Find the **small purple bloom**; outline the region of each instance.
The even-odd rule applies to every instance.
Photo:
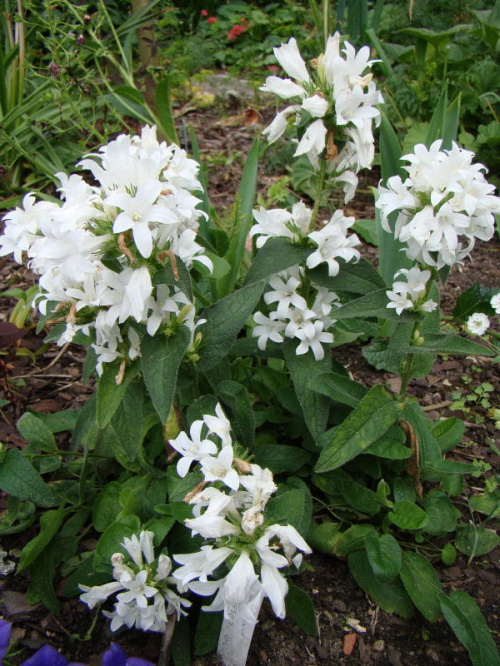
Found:
[[[120,646],[117,644],[112,643],[109,649],[102,655],[102,666],[155,666],[152,662],[139,658],[133,657],[128,658]]]
[[[11,629],[11,624],[3,620],[0,620],[0,661],[4,656],[9,648]]]
[[[28,659],[22,663],[22,666],[67,666],[67,661],[63,655],[49,645],[45,645]]]

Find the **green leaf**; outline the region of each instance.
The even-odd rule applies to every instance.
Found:
[[[424,507],[428,520],[423,529],[427,533],[436,536],[442,536],[455,530],[457,519],[460,515],[459,511],[445,494],[438,491],[432,491],[424,497]]]
[[[469,316],[477,312],[484,312],[491,315],[493,314],[493,310],[491,306],[490,301],[496,290],[487,287],[477,282],[470,287],[458,296],[453,311],[453,318],[461,322],[466,322]]]
[[[111,447],[119,461],[127,468],[129,468],[129,463],[134,463],[130,469],[135,470],[137,462],[141,461],[142,457],[142,439],[143,405],[144,399],[142,383],[134,382],[129,384],[118,407],[115,412],[111,421],[111,425],[113,430],[112,436]]]
[[[436,439],[442,452],[444,453],[453,449],[462,441],[465,430],[465,423],[460,419],[456,417],[452,417],[439,421],[432,427],[431,432],[432,436]]]
[[[343,532],[333,545],[333,553],[338,557],[344,557],[351,554],[351,553],[365,549],[365,539],[370,534],[376,534],[375,528],[371,525],[365,524],[355,524]]]
[[[230,380],[225,380],[220,383],[217,388],[217,393],[221,400],[232,409],[234,416],[232,420],[232,425],[238,440],[241,443],[248,449],[253,448],[255,433],[255,419],[249,395],[243,385],[237,382]]]
[[[190,341],[190,331],[183,326],[171,336],[167,338],[158,335],[153,337],[145,335],[141,343],[141,366],[144,380],[154,406],[162,423],[165,424],[170,411],[171,404],[175,393],[178,371]]]
[[[363,295],[343,305],[335,310],[335,319],[341,319],[363,317],[379,317],[385,319],[390,319],[398,322],[412,320],[416,320],[421,318],[419,314],[407,311],[399,315],[394,310],[387,307],[389,301],[385,287],[383,288]]]
[[[171,258],[165,259],[165,264],[154,274],[153,283],[156,287],[161,284],[165,284],[180,290],[187,296],[190,301],[193,301],[193,290],[190,272],[183,261],[177,256],[175,258],[175,271],[174,271]]]
[[[148,110],[144,99],[140,92],[134,87],[126,85],[121,85],[116,87],[112,93],[109,93],[104,96],[108,103],[116,108],[121,114],[131,116],[138,119],[145,124],[150,125],[154,122],[152,117]]]
[[[30,413],[26,413],[17,421],[17,427],[22,436],[34,447],[48,453],[54,452],[57,448],[55,439],[50,429],[37,417]]]
[[[58,531],[65,513],[63,504],[56,510],[51,510],[42,514],[40,518],[40,531],[36,537],[26,544],[21,552],[18,572],[30,566],[35,561],[48,545]]]
[[[59,602],[53,584],[55,573],[54,560],[55,542],[52,542],[31,565],[30,572],[30,580],[28,588],[28,600],[31,604],[35,604],[41,601],[47,609],[53,613],[56,617],[60,616]]]
[[[372,219],[366,220],[358,220],[352,225],[351,229],[366,242],[374,246],[378,246],[378,234],[377,230],[376,221]]]
[[[309,388],[314,391],[322,394],[337,402],[348,405],[356,408],[360,401],[367,393],[367,389],[361,384],[337,373],[333,372],[318,373],[309,380]]]
[[[397,460],[401,460],[408,459],[412,454],[411,449],[405,445],[405,434],[399,426],[394,425],[379,439],[372,444],[366,451],[367,454],[382,458]]]
[[[296,354],[298,343],[292,340],[286,340],[282,346],[283,350],[294,386],[297,398],[300,404],[306,425],[314,439],[318,438],[324,431],[326,426],[330,409],[330,401],[324,396],[309,388],[311,377],[318,373],[329,371],[331,366],[331,357],[327,352],[322,360],[317,361],[311,351],[301,355]]]
[[[217,645],[222,625],[223,617],[223,612],[200,612],[195,634],[194,643],[194,652],[196,656],[201,656],[207,654],[215,649]]]
[[[369,562],[367,554],[363,551],[358,551],[350,554],[348,558],[348,563],[349,569],[358,584],[369,596],[377,606],[390,613],[396,613],[405,619],[411,618],[413,612],[413,604],[399,578],[397,577],[390,581],[378,579],[374,574]]]
[[[388,513],[388,517],[391,522],[400,528],[406,530],[417,530],[422,528],[426,525],[428,518],[424,510],[411,502],[402,500],[394,503],[392,511]]]
[[[443,615],[460,642],[464,645],[469,652],[473,666],[500,666],[500,659],[492,635],[482,613],[474,600],[465,591],[457,590],[451,592],[448,598],[444,594],[439,599]]]
[[[203,311],[201,316],[207,321],[197,329],[203,336],[199,351],[200,359],[196,365],[197,371],[206,372],[217,364],[219,360],[226,356],[240,331],[248,318],[255,308],[264,288],[264,282],[258,282],[241,288],[222,299],[212,306]]]
[[[244,284],[248,285],[267,278],[292,266],[304,263],[308,255],[312,252],[312,248],[301,245],[293,244],[290,240],[283,238],[270,238],[257,253],[246,275]]]
[[[98,427],[102,429],[110,422],[118,407],[132,379],[136,376],[139,369],[139,363],[132,364],[126,371],[121,383],[117,384],[116,379],[120,370],[120,361],[114,361],[116,362],[103,364],[103,372],[99,379],[97,391],[97,419]]]
[[[80,409],[67,409],[53,413],[37,413],[36,418],[43,422],[44,425],[54,434],[59,432],[68,431],[70,432],[74,429]]]
[[[49,487],[35,469],[21,453],[18,449],[13,448],[7,451],[3,460],[0,464],[0,489],[12,496],[24,500],[30,500],[36,504],[43,507],[49,507],[58,503]]]
[[[256,139],[247,157],[237,195],[235,211],[235,217],[228,249],[223,258],[231,265],[231,271],[226,277],[219,280],[217,284],[218,292],[220,296],[229,294],[233,291],[239,275],[243,261],[248,234],[253,223],[253,215],[252,211],[254,202],[257,182],[257,173],[259,158],[259,140]]]
[[[288,587],[288,592],[285,599],[286,615],[291,616],[303,631],[310,636],[317,636],[317,626],[315,609],[309,594],[294,584],[290,577],[287,579]]]
[[[484,346],[461,337],[457,335],[437,334],[438,335],[426,334],[424,343],[420,346],[408,345],[404,345],[401,350],[405,353],[422,354],[431,352],[443,354],[460,354],[486,356],[494,356],[496,352]]]
[[[301,448],[286,445],[270,444],[266,444],[261,446],[256,446],[254,450],[254,455],[256,463],[262,467],[270,469],[275,475],[287,472],[292,473],[298,471],[305,465],[311,462],[312,456],[310,453]]]
[[[500,491],[496,491],[477,494],[470,498],[470,505],[473,510],[494,517],[500,516]]]
[[[402,556],[402,551],[397,541],[392,535],[386,534],[380,536],[375,532],[369,532],[365,537],[365,545],[366,551],[370,565],[376,577],[382,580],[392,580],[397,576],[401,568]]]
[[[340,259],[339,262],[340,267],[339,272],[335,277],[329,277],[327,268],[321,266],[317,268],[307,271],[307,274],[314,283],[334,291],[342,291],[356,294],[365,295],[383,289],[387,288],[385,282],[373,266],[367,260],[363,259],[356,263],[351,262],[347,263]]]
[[[467,524],[469,525],[460,525],[457,530],[457,534],[455,542],[456,547],[459,551],[472,558],[489,552],[495,548],[500,542],[500,537],[494,532],[481,526]]]
[[[426,619],[431,622],[436,622],[441,615],[441,610],[439,599],[442,590],[440,582],[436,572],[428,559],[417,552],[405,551],[403,555],[400,577],[407,592],[414,604]]]
[[[97,495],[93,503],[92,516],[93,527],[99,532],[104,532],[107,527],[115,521],[122,508],[119,502],[119,497],[121,490],[121,484],[115,480],[107,484]]]
[[[419,455],[419,464],[421,477],[430,481],[441,481],[443,471],[440,467],[441,463],[449,461],[442,461],[442,455],[437,441],[431,431],[433,423],[422,409],[416,400],[410,400],[410,404],[403,413],[401,420],[407,421],[413,429],[418,443]]]
[[[101,536],[97,545],[94,558],[94,570],[97,572],[110,571],[111,567],[111,558],[114,553],[120,552],[126,555],[128,554],[122,544],[124,537],[130,538],[134,533],[139,533],[141,526],[141,521],[136,515],[127,515],[108,526]]]
[[[172,650],[171,654],[174,666],[191,666],[190,642],[190,624],[188,618],[181,616],[181,618],[176,621],[172,643]]]
[[[266,520],[270,523],[277,523],[283,525],[291,524],[305,539],[310,528],[312,517],[312,500],[307,488],[297,488],[295,489],[287,490],[270,499],[266,507]]]
[[[363,452],[386,432],[397,421],[400,414],[400,410],[391,393],[381,385],[373,386],[341,425],[333,431],[329,430],[320,437],[318,444],[323,449],[315,469],[316,472],[325,472],[339,467]]]
[[[174,118],[172,113],[170,93],[170,79],[167,74],[166,78],[158,83],[155,90],[156,112],[160,121],[162,130],[168,143],[173,143],[180,145],[175,126]]]

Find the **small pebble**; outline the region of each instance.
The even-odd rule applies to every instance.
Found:
[[[381,652],[385,649],[385,641],[381,639],[374,641],[372,648],[373,646],[373,648],[374,651]]]

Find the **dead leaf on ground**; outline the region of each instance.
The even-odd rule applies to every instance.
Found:
[[[343,647],[343,653],[347,656],[351,655],[354,649],[356,642],[357,636],[353,633],[349,633],[344,636]]]

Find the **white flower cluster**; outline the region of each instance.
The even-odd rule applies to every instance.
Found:
[[[366,45],[356,52],[353,46],[346,41],[341,51],[339,32],[328,38],[325,52],[312,62],[313,70],[311,75],[300,53],[295,39],[291,38],[288,43],[274,49],[275,56],[283,69],[292,79],[269,76],[260,90],[273,93],[284,99],[297,101],[280,112],[264,132],[271,143],[281,137],[285,131],[289,117],[295,116],[295,124],[304,129],[294,155],[307,155],[311,163],[317,168],[319,157],[324,154],[329,164],[329,169],[345,186],[346,201],[353,197],[357,184],[356,173],[362,168],[370,167],[374,157],[373,122],[380,123],[380,113],[375,105],[383,103],[383,98],[372,79],[372,74],[369,70],[374,61],[369,59],[370,51]]]
[[[211,269],[211,262],[195,239],[201,212],[197,208],[199,201],[192,192],[202,189],[197,177],[198,165],[176,146],[158,142],[155,127],[144,127],[141,136],[122,135],[82,161],[79,166],[90,171],[97,182],[97,186],[88,185],[80,175],[57,173],[61,202],[37,201],[32,193],[24,197],[23,206],[5,215],[5,232],[0,238],[0,256],[12,253],[19,264],[27,254],[30,267],[39,277],[41,293],[38,299],[40,312],[47,313],[47,303],[57,304],[55,319],[65,322],[65,329],[59,340],[60,344],[71,341],[79,330],[95,336],[94,348],[98,357],[98,371],[102,372],[102,364],[120,358],[133,359],[139,355],[139,334],[130,322],[145,325],[150,336],[162,326],[185,324],[193,333],[196,325],[193,305],[180,288],[153,284],[153,274],[169,262],[177,275],[177,256],[190,268],[196,261]]]
[[[325,288],[312,285],[307,278],[303,267],[297,265],[271,277],[269,284],[271,288],[263,297],[267,305],[276,304],[276,308],[267,316],[260,312],[254,314],[253,336],[258,338],[258,347],[264,351],[269,339],[280,344],[286,338],[296,338],[301,341],[296,350],[297,355],[305,354],[311,349],[317,361],[324,358],[323,343],[333,343],[333,333],[328,331],[336,322],[331,313],[338,299],[337,294]],[[254,211],[254,217],[257,222],[250,231],[251,236],[257,236],[256,245],[261,248],[270,237],[284,237],[296,242],[307,240],[316,248],[307,258],[306,266],[311,269],[325,263],[330,277],[339,273],[339,257],[347,262],[359,259],[361,253],[354,247],[360,243],[356,234],[347,235],[347,231],[354,222],[354,218],[344,216],[342,211],[336,211],[329,221],[316,231],[308,231],[312,212],[300,201],[293,206],[291,213],[282,209]]]
[[[169,444],[182,455],[177,465],[178,474],[185,477],[193,461],[199,464],[205,480],[186,499],[193,507],[194,517],[185,521],[186,526],[210,542],[201,547],[200,552],[173,555],[173,559],[181,566],[172,573],[180,585],[201,596],[216,595],[211,605],[203,608],[207,611],[224,611],[227,618],[230,606],[237,604],[253,623],[264,596],[268,598],[276,615],[282,619],[285,615],[285,597],[289,587],[280,570],[292,565],[299,568],[303,553],[311,553],[310,548],[294,527],[275,524],[267,526],[265,520],[265,505],[276,489],[271,471],[235,458],[229,422],[218,404],[215,416],[207,415],[191,425],[190,436],[183,432]],[[227,573],[221,576],[223,563]]]
[[[408,270],[406,269],[401,269],[394,275],[394,279],[401,274],[407,281],[395,281],[392,286],[392,290],[388,290],[386,293],[390,301],[386,307],[393,308],[399,316],[403,310],[409,310],[429,313],[436,309],[437,303],[431,299],[425,300],[428,282],[431,276],[431,271],[427,270],[421,270],[416,266]]]
[[[394,232],[396,237],[408,246],[406,253],[409,258],[423,264],[436,267],[451,266],[467,257],[473,248],[476,238],[485,241],[490,240],[494,232],[494,213],[500,213],[500,198],[493,195],[494,187],[486,181],[483,172],[487,169],[481,164],[472,164],[474,153],[460,148],[455,142],[451,150],[441,150],[442,141],[438,139],[428,149],[422,143],[416,146],[413,153],[403,157],[410,165],[404,167],[409,176],[403,181],[398,175],[388,179],[387,188],[379,186],[379,197],[375,205],[381,210],[382,226],[386,231],[392,233],[387,217],[394,211],[400,211],[396,223]]]
[[[124,538],[123,545],[132,560],[126,559],[122,553],[117,553],[112,556],[113,576],[116,582],[111,582],[103,585],[91,587],[79,585],[84,592],[79,598],[92,609],[119,591],[113,612],[104,611],[104,615],[111,619],[111,631],[115,631],[124,625],[130,628],[134,627],[146,631],[164,632],[171,615],[175,614],[177,618],[186,614],[182,607],[188,608],[191,603],[177,595],[171,588],[175,586],[182,592],[176,579],[170,576],[172,565],[170,558],[163,554],[155,558],[153,542],[154,533],[150,531],[142,531],[139,536],[133,534],[131,538]]]

